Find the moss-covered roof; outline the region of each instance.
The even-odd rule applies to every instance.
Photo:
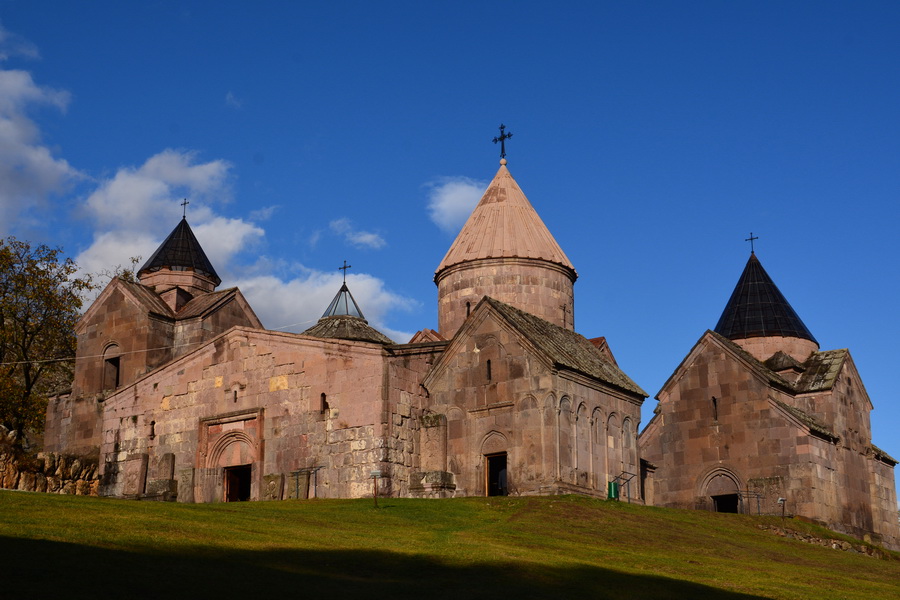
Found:
[[[840,438],[835,433],[824,424],[809,414],[795,407],[789,405],[777,399],[773,399],[775,403],[799,420],[810,429],[810,431],[831,440],[836,441]]]
[[[645,397],[649,395],[615,365],[608,360],[592,343],[578,333],[558,326],[536,316],[486,296],[483,301],[487,303],[499,313],[528,340],[548,357],[559,367],[565,368],[602,381],[625,391]]]

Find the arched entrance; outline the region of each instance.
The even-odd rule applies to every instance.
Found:
[[[732,513],[741,513],[741,503],[740,486],[736,476],[729,472],[724,470],[720,470],[713,473],[708,476],[704,495],[710,498],[712,502],[712,507],[715,512]]]
[[[485,439],[482,445],[482,454],[484,458],[484,487],[486,496],[505,496],[509,494],[507,441],[505,436],[497,432],[491,432]]]

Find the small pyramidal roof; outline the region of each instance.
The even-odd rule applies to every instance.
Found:
[[[181,221],[138,272],[139,277],[142,273],[157,271],[165,268],[173,270],[189,269],[207,276],[218,286],[222,282],[191,229],[185,217]]]
[[[339,291],[329,305],[322,317],[346,316],[350,316],[364,319],[362,312],[355,301],[345,281]]]
[[[751,252],[750,258],[714,330],[717,333],[731,340],[758,337],[778,336],[799,338],[818,343],[763,268],[755,253]]]
[[[303,332],[304,335],[322,338],[358,341],[383,344],[394,344],[392,340],[380,332],[369,326],[348,288],[345,281],[338,292],[317,324]]]
[[[522,258],[539,259],[558,264],[575,272],[574,267],[513,178],[506,166],[506,159],[501,159],[500,168],[438,267],[436,274],[456,264],[482,259],[497,258]]]

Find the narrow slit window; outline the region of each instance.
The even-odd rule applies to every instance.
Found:
[[[718,401],[717,399],[714,395],[711,399],[713,412],[713,419],[714,421],[718,421]]]
[[[471,310],[471,304],[470,302],[466,302],[466,317],[469,317]]]
[[[487,381],[491,381],[492,379],[492,366],[491,361],[490,359],[486,361],[486,377]]]
[[[324,413],[325,412],[329,409],[329,406],[327,401],[327,397],[325,393],[322,393],[320,397],[320,412]]]

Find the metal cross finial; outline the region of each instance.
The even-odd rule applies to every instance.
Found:
[[[183,218],[186,218],[186,207],[189,203],[190,202],[185,199],[184,200],[181,204],[181,205],[183,208]]]
[[[745,239],[745,241],[749,241],[751,244],[751,254],[755,253],[754,245],[754,241],[760,238],[758,236],[754,237],[752,232],[751,231],[750,236],[750,237]]]
[[[511,133],[505,133],[505,125],[501,124],[499,128],[501,136],[497,137],[494,137],[492,141],[496,144],[496,143],[501,142],[501,149],[500,158],[506,158],[505,145],[505,140],[511,138],[513,134]]]
[[[346,283],[346,273],[347,269],[351,268],[351,265],[348,265],[346,260],[344,260],[343,263],[344,266],[338,268],[343,271],[343,282]]]

